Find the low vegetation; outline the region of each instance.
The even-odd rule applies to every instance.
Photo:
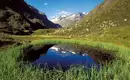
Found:
[[[49,80],[58,80],[56,79],[65,80],[111,80],[109,79],[116,80],[114,79],[121,80],[123,79],[128,80],[130,77],[130,72],[129,68],[130,64],[130,58],[129,56],[130,52],[129,48],[128,48],[121,46],[116,46],[112,44],[105,43],[93,42],[84,42],[82,41],[76,42],[72,40],[62,40],[64,41],[58,40],[40,40],[38,41],[33,41],[32,43],[25,45],[20,46],[13,48],[9,48],[5,50],[0,52],[0,62],[1,60],[0,67],[0,76],[2,80],[19,80],[17,79],[26,80],[44,80],[42,79]],[[114,60],[112,64],[105,66],[103,66],[98,72],[96,69],[92,69],[88,71],[84,71],[83,68],[73,68],[65,72],[64,72],[61,70],[48,70],[47,68],[45,69],[40,69],[28,66],[24,66],[23,68],[19,67],[20,63],[17,62],[17,59],[22,52],[23,48],[25,48],[29,45],[34,45],[38,46],[46,44],[47,44],[51,43],[60,43],[76,45],[78,44],[82,45],[85,44],[93,46],[98,46],[98,47],[113,51],[113,50],[117,52],[116,54],[120,59],[115,61]]]

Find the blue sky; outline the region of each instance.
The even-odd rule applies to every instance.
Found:
[[[25,0],[27,3],[33,6],[39,10],[39,11],[43,12],[50,18],[54,16],[68,14],[82,12],[89,12],[99,4],[103,2],[105,0]]]

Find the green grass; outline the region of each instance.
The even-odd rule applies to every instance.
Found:
[[[129,29],[130,31],[130,26],[123,26],[119,27],[116,27],[108,28],[104,30],[90,32],[86,32],[79,29],[77,30],[79,31],[68,31],[64,29],[61,30],[62,29],[60,29],[55,32],[49,34],[52,34],[54,36],[60,36],[65,37],[63,36],[68,36],[68,38],[73,39],[83,40],[96,41],[105,42],[109,42],[120,45],[124,45],[130,47],[130,40],[129,42],[130,38],[130,33]],[[61,31],[63,30],[63,32]],[[84,34],[81,34],[82,33]]]
[[[14,35],[8,36],[13,39],[13,41],[17,42],[18,43],[23,43],[25,44],[35,40],[39,40],[43,39],[43,40],[47,39],[51,39],[54,40],[52,39],[63,40],[71,40],[76,41],[74,40],[78,41],[76,40],[86,41],[99,42],[103,42],[112,43],[119,46],[125,45],[124,46],[130,47],[130,30],[129,32],[130,26],[125,26],[123,27],[114,27],[110,29],[105,30],[103,31],[95,32],[88,34],[87,33],[82,35],[79,34],[79,35],[74,34],[73,32],[69,33],[68,32],[64,33],[67,35],[61,35],[59,34],[55,35],[57,34],[47,33],[50,35],[45,35],[39,34],[41,35],[36,34],[23,36],[18,36]],[[7,39],[8,41],[8,38]]]
[[[39,35],[21,36],[16,36],[14,35],[8,36],[9,38],[6,37],[4,40],[10,40],[10,39],[14,41],[20,42],[24,45],[18,47],[14,46],[16,47],[12,46],[13,47],[5,49],[2,51],[0,51],[0,76],[1,80],[60,80],[58,79],[63,80],[111,80],[126,80],[130,79],[130,57],[129,35],[129,27],[124,27],[121,29],[120,27],[119,29],[115,28],[109,30],[109,28],[104,34],[104,36],[99,37],[99,35],[98,34],[92,35],[90,33],[89,37],[74,36],[74,37],[54,35]],[[63,43],[62,44],[82,45],[86,44],[89,46],[98,47],[113,51],[117,51],[116,56],[120,58],[120,60],[114,61],[113,64],[106,66],[103,67],[99,72],[93,69],[89,71],[85,71],[81,68],[76,69],[72,69],[66,72],[64,72],[61,70],[45,70],[35,69],[32,67],[26,66],[24,69],[24,70],[19,67],[19,63],[16,60],[18,56],[19,58],[20,53],[22,53],[22,49],[31,44],[37,46],[43,45],[46,44],[50,44],[52,43],[59,44]],[[122,42],[121,44],[119,43]]]
[[[113,64],[107,66],[102,68],[100,71],[95,71],[97,70],[93,69],[89,71],[85,71],[81,68],[75,69],[71,69],[66,72],[64,72],[61,70],[52,70],[44,69],[46,70],[35,69],[32,67],[28,67],[28,66],[23,69],[25,70],[22,70],[18,65],[20,64],[16,62],[17,57],[19,56],[22,51],[22,49],[29,45],[28,43],[28,45],[19,46],[14,48],[9,48],[6,50],[0,52],[0,79],[3,80],[111,80],[126,80],[130,79],[130,49],[123,46],[116,46],[113,44],[104,43],[96,42],[83,41],[65,40],[37,40],[39,41],[34,41],[31,43],[30,44],[37,45],[39,46],[40,45],[52,43],[72,44],[76,45],[79,44],[81,45],[86,44],[93,46],[98,46],[101,48],[107,49],[110,50],[114,50],[118,51],[117,54],[117,55],[123,59],[116,61],[114,61]]]

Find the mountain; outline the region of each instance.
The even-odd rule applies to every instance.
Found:
[[[58,17],[52,18],[51,20],[52,22],[60,24],[62,27],[66,27],[70,26],[70,25],[75,23],[79,21],[86,15],[88,14],[84,12],[83,13],[79,12],[80,13],[77,13],[69,15],[62,15]]]
[[[0,32],[3,32],[13,34],[29,34],[33,32],[34,30],[48,28],[60,28],[61,26],[57,24],[55,24],[47,19],[47,16],[45,14],[40,12],[35,8],[29,5],[23,0],[4,0],[0,2]]]
[[[91,34],[93,35],[97,35],[97,33],[101,35],[106,32],[111,29],[112,32],[113,28],[116,30],[118,30],[122,28],[122,29],[126,26],[130,26],[130,4],[130,0],[105,0],[104,2],[99,5],[86,15],[83,19],[79,21],[79,23],[75,25],[74,23],[73,27],[66,29],[63,31],[64,30],[58,31],[57,30],[56,34],[61,34],[70,35],[71,32],[74,35],[79,35],[86,36]],[[128,28],[126,28],[130,30],[130,27]]]

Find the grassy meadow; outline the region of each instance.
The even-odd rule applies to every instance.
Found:
[[[130,58],[129,53],[130,55],[130,50],[128,47],[115,45],[116,44],[108,43],[94,42],[90,41],[78,40],[76,41],[75,39],[69,40],[71,39],[62,39],[64,40],[58,39],[41,39],[37,40],[34,40],[27,44],[28,43],[18,46],[13,45],[12,47],[5,49],[1,51],[0,52],[0,62],[1,60],[0,67],[0,79],[3,80],[122,80],[122,79],[126,80],[130,79]],[[85,71],[81,68],[73,68],[65,72],[64,72],[61,70],[55,70],[57,69],[52,70],[44,69],[40,69],[28,66],[24,66],[24,67],[22,70],[19,66],[20,63],[17,62],[17,59],[22,52],[23,48],[25,48],[30,45],[41,46],[39,45],[50,44],[52,43],[57,44],[65,44],[78,45],[82,45],[86,44],[90,46],[97,47],[109,50],[116,51],[116,57],[119,57],[119,59],[115,61],[114,60],[112,64],[107,64],[107,66],[103,66],[100,70],[101,71],[98,71],[95,69],[94,68],[88,71]]]
[[[54,34],[54,31],[52,30],[48,31],[43,35],[41,34],[42,30],[39,32],[35,33],[31,35],[27,35],[23,36],[17,35],[0,34],[1,36],[0,42],[2,43],[6,43],[8,44],[1,45],[0,48],[0,79],[3,80],[129,80],[130,78],[130,39],[129,34],[130,36],[129,26],[125,26],[127,27],[123,27],[117,28],[117,27],[109,29],[108,29],[105,31],[97,32],[89,34],[90,35],[86,34],[86,36],[78,35],[73,34],[72,32],[67,34],[71,34],[72,36],[57,34],[59,35]],[[26,66],[23,64],[24,65],[23,68],[20,67],[21,63],[17,61],[17,59],[23,51],[23,49],[30,45],[32,45],[36,47],[42,46],[45,44],[66,44],[76,46],[84,46],[87,48],[84,48],[90,52],[90,53],[94,51],[92,50],[95,50],[95,47],[98,47],[98,52],[102,52],[105,53],[105,50],[108,50],[116,52],[111,54],[115,56],[116,56],[117,59],[113,61],[112,60],[112,64],[109,64],[109,63],[104,66],[98,71],[96,69],[92,69],[88,71],[83,71],[85,70],[81,67],[69,69],[69,70],[65,72],[61,70],[55,70],[57,69],[52,70],[35,68],[32,66]],[[59,30],[54,30],[57,31]]]

